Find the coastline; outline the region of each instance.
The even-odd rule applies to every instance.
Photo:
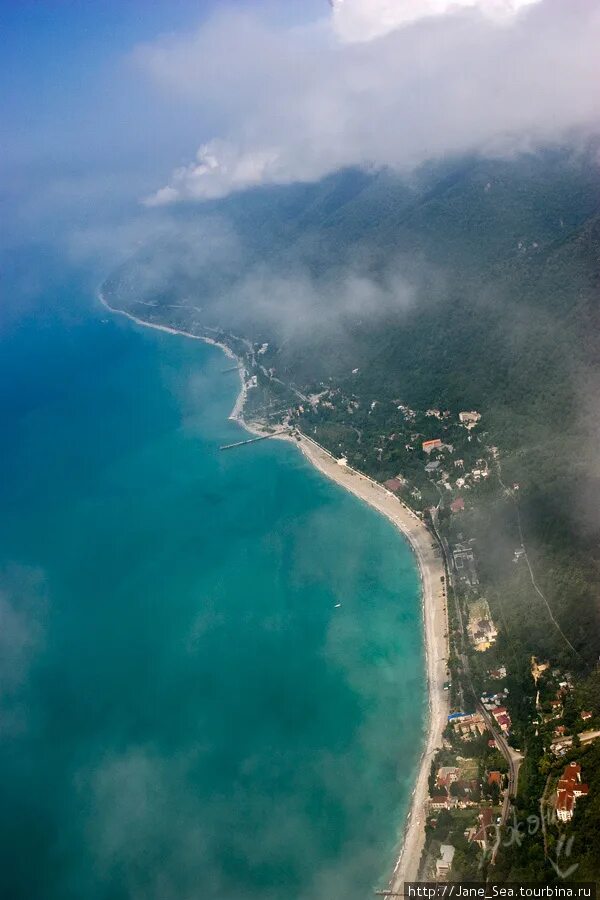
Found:
[[[209,336],[195,335],[186,331],[161,324],[149,322],[126,311],[113,307],[108,303],[100,289],[97,290],[97,297],[102,306],[113,314],[123,316],[138,325],[174,335],[178,335],[205,343],[219,348],[226,356],[237,364],[241,385],[232,410],[228,418],[238,422],[249,431],[253,433],[263,433],[248,427],[243,418],[243,411],[247,397],[246,370],[242,359],[235,354],[228,345]]]
[[[433,536],[421,519],[396,496],[379,483],[346,465],[342,466],[326,449],[303,433],[293,437],[287,432],[272,434],[273,438],[290,442],[297,446],[307,460],[324,475],[355,495],[390,520],[407,540],[416,558],[420,575],[428,692],[428,713],[425,744],[419,761],[417,776],[392,876],[389,881],[389,890],[402,896],[404,892],[404,882],[416,881],[425,842],[425,813],[431,757],[440,746],[448,714],[448,694],[444,690],[448,656],[448,632],[443,559],[435,554],[436,544]],[[247,422],[243,415],[248,389],[246,383],[247,372],[243,361],[224,343],[210,337],[197,335],[161,324],[149,322],[110,305],[99,290],[97,296],[103,306],[112,313],[122,315],[138,325],[200,341],[220,348],[228,358],[237,362],[241,386],[229,418],[237,422],[251,434],[261,436],[266,433],[259,425]]]
[[[402,896],[404,892],[404,882],[416,881],[425,842],[425,806],[428,796],[428,782],[432,755],[440,747],[449,709],[448,694],[443,687],[447,677],[446,673],[448,654],[446,599],[441,578],[445,575],[442,557],[435,555],[435,539],[418,516],[382,485],[348,466],[340,466],[332,455],[309,437],[301,435],[299,440],[288,438],[298,444],[302,453],[319,471],[377,510],[395,525],[408,541],[415,555],[420,573],[428,690],[428,714],[426,741],[419,761],[417,776],[395,866],[389,884],[389,890]]]

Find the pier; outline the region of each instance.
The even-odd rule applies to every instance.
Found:
[[[243,440],[220,446],[219,450],[223,451],[232,449],[251,444],[284,434],[287,430],[283,429],[272,433],[261,435]]]

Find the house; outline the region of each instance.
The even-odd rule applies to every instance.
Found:
[[[453,513],[457,513],[465,510],[465,503],[463,498],[459,497],[451,504],[450,508]]]
[[[428,473],[434,472],[440,465],[440,461],[430,461],[425,467],[425,471]]]
[[[587,721],[591,719],[593,716],[592,712],[588,711],[582,711],[580,714],[583,721]]]
[[[472,838],[473,841],[479,845],[483,851],[488,847],[494,836],[493,810],[489,807],[485,807],[480,811],[478,818],[479,823],[478,828]]]
[[[442,448],[442,443],[443,443],[441,439],[432,439],[423,442],[422,445],[423,452],[430,454],[433,450]]]
[[[497,784],[501,789],[502,783],[502,779],[503,777],[501,771],[491,771],[488,775],[488,786],[492,786],[492,784]]]
[[[556,810],[557,818],[563,822],[568,822],[573,818],[574,810],[577,798],[588,795],[588,784],[581,784],[581,767],[579,763],[575,762],[571,762],[566,766],[562,776],[558,783],[556,794]]]
[[[436,878],[441,879],[446,878],[450,872],[455,852],[454,846],[447,844],[442,844],[440,848],[440,857],[436,862]]]
[[[465,411],[463,412],[459,412],[459,419],[460,423],[464,425],[468,429],[472,428],[479,422],[481,418],[481,414],[476,411]]]
[[[511,724],[511,720],[506,708],[501,706],[492,711],[492,715],[501,729],[506,733],[510,732]]]

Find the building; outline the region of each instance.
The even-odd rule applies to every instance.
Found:
[[[436,786],[448,789],[450,785],[458,780],[460,776],[460,770],[458,767],[450,766],[443,766],[438,770],[436,778]]]
[[[587,721],[591,719],[593,715],[592,712],[588,711],[582,711],[580,715],[583,721]]]
[[[466,582],[473,587],[479,584],[475,563],[475,559],[473,550],[469,543],[457,543],[452,550],[453,561],[457,576],[462,580]]]
[[[485,618],[469,623],[468,629],[470,633],[473,644],[476,650],[482,652],[488,649],[495,642],[497,635],[497,630],[491,619]]]
[[[457,513],[465,510],[465,503],[463,498],[459,497],[451,504],[450,508],[453,513]]]
[[[440,848],[440,857],[436,862],[436,878],[441,879],[446,878],[450,872],[455,852],[454,845],[442,844]]]
[[[489,605],[484,597],[469,603],[469,620],[467,628],[471,641],[477,651],[484,651],[490,647],[495,641],[497,637],[497,630],[491,618],[491,614]]]
[[[487,729],[484,719],[480,713],[473,713],[454,717],[454,718],[449,717],[449,721],[452,725],[455,733],[463,740],[469,740],[483,734]]]
[[[581,767],[579,763],[575,762],[571,762],[566,766],[562,776],[558,783],[556,794],[556,810],[557,818],[563,822],[568,822],[573,818],[574,810],[577,798],[588,795],[588,785],[581,783]]]
[[[495,827],[493,824],[493,809],[486,807],[480,811],[478,818],[478,827],[473,836],[472,840],[479,845],[482,850],[485,850],[493,840]]]
[[[429,808],[432,810],[448,810],[456,808],[458,803],[457,799],[449,796],[440,794],[432,796],[429,800]]]
[[[511,727],[511,720],[506,708],[501,706],[492,711],[492,715],[503,732],[508,733]]]
[[[479,422],[481,418],[481,414],[476,411],[465,411],[459,413],[459,420],[466,428],[471,429]]]
[[[423,452],[428,454],[437,449],[441,449],[443,443],[441,439],[433,439],[422,442],[422,446]]]
[[[573,746],[573,738],[570,736],[566,736],[558,740],[553,741],[550,747],[551,751],[557,756],[564,755],[569,748]],[[579,739],[582,744],[587,744],[600,738],[600,730],[589,730],[591,731],[579,732]]]
[[[503,777],[500,771],[497,770],[489,772],[487,782],[488,780],[488,786],[492,786],[493,784],[497,784],[501,789],[502,785],[502,781]]]

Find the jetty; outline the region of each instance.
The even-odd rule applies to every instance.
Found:
[[[281,430],[243,440],[220,446],[218,450],[224,451],[248,445],[274,437],[286,433],[286,429],[281,429]]]

